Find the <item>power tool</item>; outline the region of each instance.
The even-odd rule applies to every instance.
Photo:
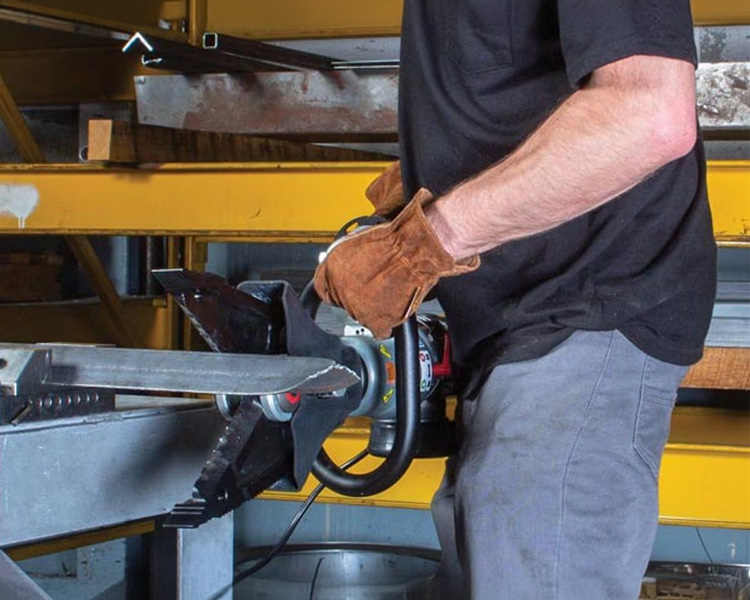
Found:
[[[436,315],[418,315],[396,329],[392,338],[376,341],[364,327],[351,323],[341,337],[323,331],[313,320],[320,303],[310,284],[299,298],[287,282],[244,282],[235,288],[217,275],[180,270],[155,270],[154,275],[173,297],[212,350],[221,352],[329,358],[357,373],[360,382],[342,390],[300,394],[293,391],[262,396],[216,397],[216,405],[229,422],[195,484],[192,498],[174,507],[164,526],[193,527],[228,512],[267,489],[292,491],[300,489],[311,472],[328,487],[342,495],[365,496],[385,491],[403,475],[414,458],[446,456],[454,449],[453,426],[446,416],[446,399],[453,391],[454,377],[449,336],[444,319]],[[372,424],[368,452],[386,459],[370,474],[350,474],[332,462],[322,447],[326,439],[348,417],[367,417]]]

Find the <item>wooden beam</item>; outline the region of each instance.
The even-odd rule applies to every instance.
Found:
[[[89,123],[88,160],[119,163],[222,162],[307,162],[388,160],[384,155],[355,150],[324,146],[239,134],[218,133],[186,130],[155,126],[140,125],[105,119],[92,119]]]
[[[689,388],[750,390],[750,348],[723,348],[707,347],[704,351],[704,356],[702,360],[691,368],[681,386]]]

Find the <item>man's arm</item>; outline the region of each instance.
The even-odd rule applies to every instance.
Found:
[[[509,157],[456,187],[428,207],[425,214],[449,254],[458,261],[513,240],[546,231],[585,213],[624,193],[666,164],[688,153],[696,141],[695,82],[693,65],[685,61],[653,56],[633,56],[597,69],[582,87],[569,98]]]

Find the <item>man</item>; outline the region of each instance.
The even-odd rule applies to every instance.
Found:
[[[503,600],[635,600],[652,546],[657,522],[657,477],[677,388],[688,365],[700,359],[715,292],[715,249],[705,189],[705,163],[696,125],[693,36],[689,0],[406,0],[402,35],[400,138],[405,197],[413,199],[391,223],[348,236],[331,251],[316,275],[316,287],[325,300],[342,306],[380,337],[412,313],[433,286],[445,311],[458,360],[468,372],[462,407],[462,446],[452,459],[432,507],[443,552],[439,590],[444,598]]]

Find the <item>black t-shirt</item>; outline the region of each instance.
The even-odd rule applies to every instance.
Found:
[[[541,356],[577,330],[619,330],[641,349],[664,362],[687,365],[700,359],[715,296],[715,247],[705,185],[705,161],[701,142],[686,156],[669,164],[637,187],[599,208],[547,232],[505,244],[482,255],[482,267],[472,274],[441,280],[436,293],[446,313],[457,360],[473,370],[473,393],[482,375],[495,365]],[[402,33],[400,107],[401,157],[406,193],[410,195],[423,185],[438,196],[512,152],[528,135],[598,67],[637,54],[664,56],[696,62],[689,0],[406,0]]]

